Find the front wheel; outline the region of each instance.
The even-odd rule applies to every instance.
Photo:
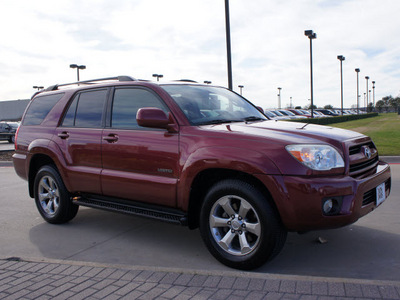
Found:
[[[36,175],[34,183],[34,190],[35,202],[39,212],[44,219],[49,223],[58,224],[65,223],[73,219],[77,214],[79,206],[73,204],[70,195],[65,186],[57,170],[52,166],[48,165],[41,168]]]
[[[253,186],[245,182],[238,180],[224,180],[214,185],[207,194],[201,210],[200,221],[200,229],[202,237],[211,254],[222,263],[230,267],[245,270],[250,270],[261,266],[280,252],[285,242],[287,233],[280,222],[279,217],[266,198],[260,191]]]

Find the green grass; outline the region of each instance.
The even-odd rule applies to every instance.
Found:
[[[400,116],[396,113],[388,113],[386,114],[379,114],[379,116],[365,119],[345,122],[341,123],[331,124],[330,126],[346,129],[353,130],[364,134],[371,137],[378,149],[379,155],[390,156],[395,156],[400,155]]]

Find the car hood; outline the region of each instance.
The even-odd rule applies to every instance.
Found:
[[[215,125],[209,127],[208,129],[210,130],[230,132],[233,134],[240,134],[243,138],[252,139],[267,138],[266,141],[270,142],[273,140],[276,142],[285,144],[294,143],[319,143],[323,142],[337,145],[338,146],[347,140],[351,140],[361,138],[365,138],[366,136],[357,132],[326,126],[293,122],[289,122],[269,120],[269,121],[246,123],[238,123]]]

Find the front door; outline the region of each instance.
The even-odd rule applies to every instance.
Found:
[[[136,114],[139,108],[146,107],[157,107],[168,113],[168,109],[159,96],[150,90],[142,88],[115,88],[110,116],[109,127],[104,129],[102,137],[102,158],[103,168],[101,176],[102,189],[105,196],[110,196],[152,204],[162,205],[172,207],[176,207],[176,188],[178,176],[179,151],[178,146],[179,137],[177,133],[171,134],[165,130],[144,128],[139,126],[136,121]]]

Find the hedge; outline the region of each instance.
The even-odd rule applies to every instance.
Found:
[[[369,118],[378,116],[378,113],[374,112],[374,113],[361,114],[357,115],[348,115],[329,117],[319,118],[295,119],[287,120],[290,121],[308,123],[314,124],[325,125],[343,122],[354,120]]]

